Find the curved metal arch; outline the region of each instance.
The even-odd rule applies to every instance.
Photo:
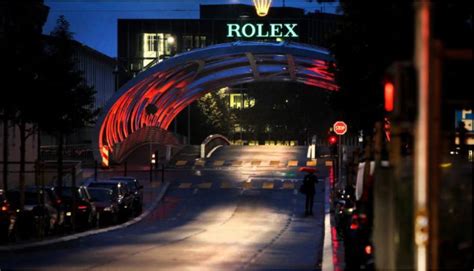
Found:
[[[161,62],[138,75],[118,90],[107,103],[97,123],[94,143],[97,157],[103,159],[106,147],[112,154],[116,145],[125,140],[128,136],[144,127],[155,126],[166,130],[175,117],[187,106],[208,92],[236,85],[260,80],[283,81],[294,81],[332,91],[338,90],[333,74],[329,71],[329,67],[333,61],[329,51],[323,48],[297,43],[240,42],[220,44],[184,53]],[[145,107],[150,104],[156,105],[157,112],[151,115],[147,114]]]

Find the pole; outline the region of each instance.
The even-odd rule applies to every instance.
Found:
[[[428,196],[429,164],[429,150],[430,134],[429,136],[430,121],[429,114],[431,109],[430,102],[430,85],[429,81],[430,67],[430,4],[428,0],[422,0],[416,4],[415,31],[415,48],[414,61],[417,72],[418,84],[418,112],[416,121],[415,138],[414,147],[415,145],[414,160],[415,169],[414,172],[414,191],[415,233],[415,240],[416,246],[415,251],[415,266],[417,271],[423,271],[428,270],[428,252],[429,229]]]
[[[191,144],[190,135],[191,137],[191,105],[188,105],[187,110],[187,130],[188,142],[186,143]]]
[[[9,148],[8,144],[9,134],[8,119],[6,110],[4,110],[3,121],[3,187],[4,191],[8,191],[8,164]]]
[[[94,181],[97,181],[98,173],[98,164],[97,160],[94,160]]]
[[[72,184],[71,188],[72,196],[72,202],[71,215],[72,227],[72,231],[75,232],[76,228],[76,212],[78,205],[77,207],[76,194],[76,172],[74,164],[71,170],[72,178]]]
[[[339,188],[342,183],[342,141],[342,137],[343,136],[339,135],[338,146],[338,175],[337,179],[338,187]]]
[[[163,162],[161,170],[161,180],[163,184],[165,180],[165,165]]]
[[[150,160],[149,165],[149,181],[151,184],[153,177],[153,165]]]

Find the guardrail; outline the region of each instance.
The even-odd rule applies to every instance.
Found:
[[[223,146],[227,145],[231,145],[231,143],[225,136],[217,134],[212,134],[214,135],[209,135],[201,144],[201,148],[200,157],[203,158],[207,158],[211,156],[214,151]]]

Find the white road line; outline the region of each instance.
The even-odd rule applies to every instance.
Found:
[[[193,192],[193,195],[197,194],[199,189],[197,188],[195,188]]]

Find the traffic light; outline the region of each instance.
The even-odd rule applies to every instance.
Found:
[[[394,62],[386,71],[384,85],[384,108],[386,112],[392,120],[413,122],[416,118],[417,95],[416,84],[417,86],[415,69],[411,62],[404,61],[406,62]]]
[[[330,145],[333,145],[337,143],[337,137],[335,135],[331,135],[328,140]]]

